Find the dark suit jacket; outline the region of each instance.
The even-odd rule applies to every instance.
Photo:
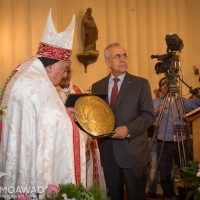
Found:
[[[107,138],[101,139],[99,142],[100,155],[101,159],[101,163],[103,167],[107,167],[110,162],[110,157],[113,148],[115,159],[118,165],[123,168],[141,167],[147,165],[150,160],[150,152],[148,142],[145,131],[154,123],[153,105],[149,83],[146,79],[139,77],[126,73],[125,77],[121,86],[113,112],[115,117],[115,128],[119,127],[124,125],[128,127],[130,136],[129,138],[123,140],[119,140]],[[97,82],[92,85],[92,93],[108,93],[108,84],[110,75]],[[108,102],[108,98],[106,101]]]

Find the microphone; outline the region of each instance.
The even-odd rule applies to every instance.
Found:
[[[159,55],[151,55],[151,59],[158,58]]]
[[[158,55],[151,55],[151,59],[157,58],[157,60],[162,61],[170,59],[173,55],[173,52],[169,52],[168,54]]]

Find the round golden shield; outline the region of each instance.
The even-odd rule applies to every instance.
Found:
[[[78,122],[83,129],[92,136],[99,137],[111,134],[114,128],[114,116],[111,109],[110,108],[106,102],[97,96],[91,95],[87,95],[89,96],[85,96],[79,97],[75,103],[75,106],[74,106],[78,113],[76,116]]]

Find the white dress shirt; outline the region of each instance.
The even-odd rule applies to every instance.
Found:
[[[112,89],[114,85],[114,80],[112,79],[117,78],[121,79],[117,82],[118,88],[118,94],[120,90],[120,89],[126,73],[123,74],[117,77],[116,77],[111,73],[108,85],[108,100],[110,105],[110,100]]]

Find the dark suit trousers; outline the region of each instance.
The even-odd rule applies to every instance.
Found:
[[[123,200],[124,198],[124,184],[125,186],[128,200],[145,200],[146,198],[145,192],[146,186],[148,169],[148,165],[143,167],[124,168],[120,168],[117,164],[115,160],[113,155],[111,158],[110,163],[108,167],[104,167],[104,172],[106,184],[107,190],[108,188],[108,194],[107,194],[111,199],[112,200]]]
[[[157,153],[159,158],[161,153],[161,157],[159,165],[160,171],[160,183],[163,190],[164,195],[169,198],[175,195],[174,188],[174,184],[171,179],[171,173],[173,169],[173,161],[175,161],[180,170],[181,165],[180,162],[179,149],[180,146],[180,151],[181,159],[184,160],[183,151],[183,146],[181,142],[179,142],[179,147],[178,146],[178,142],[172,142],[174,141],[164,143],[163,150],[162,148],[163,142],[158,140],[157,147]],[[186,166],[190,165],[188,163],[189,160],[192,160],[190,153],[189,145],[185,140],[184,142],[184,147],[186,158]],[[162,149],[162,153],[161,150],[161,148]]]

